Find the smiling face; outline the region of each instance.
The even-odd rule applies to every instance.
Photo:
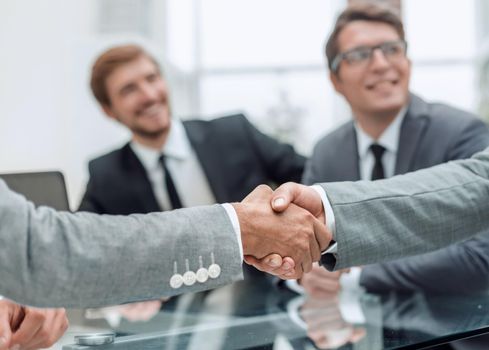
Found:
[[[331,80],[337,92],[343,95],[349,103],[355,116],[359,117],[386,118],[393,119],[408,101],[411,64],[408,58],[404,55],[386,58],[381,50],[377,49],[372,52],[372,57],[363,64],[351,64],[344,60],[340,63],[337,73],[330,73]],[[338,44],[339,52],[346,52],[359,47],[373,47],[388,42],[393,42],[401,39],[393,26],[380,22],[358,20],[348,23],[338,36]]]
[[[171,122],[167,88],[158,68],[152,60],[145,56],[141,55],[135,59],[118,67],[109,75],[105,81],[105,86],[110,103],[102,106],[107,115],[117,120],[131,130],[135,138],[146,139],[155,139],[167,134],[170,127]]]

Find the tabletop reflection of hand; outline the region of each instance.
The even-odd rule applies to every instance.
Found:
[[[149,301],[139,302],[121,305],[117,307],[119,312],[121,316],[132,322],[139,321],[147,321],[154,317],[159,311],[164,301],[160,300],[153,300]]]
[[[343,273],[349,272],[350,269],[346,269],[338,271],[330,272],[323,267],[314,263],[312,271],[304,275],[298,282],[312,298],[329,298],[339,293],[341,289],[340,278]]]
[[[307,335],[319,349],[333,349],[349,343],[355,343],[361,340],[366,334],[366,330],[362,327],[358,327],[344,321],[339,308],[339,302],[337,296],[333,296],[326,298],[310,298],[305,301],[300,310],[300,315],[307,326]]]

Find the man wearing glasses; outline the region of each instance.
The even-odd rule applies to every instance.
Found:
[[[374,180],[421,169],[452,160],[466,158],[489,145],[489,132],[487,126],[473,115],[446,105],[428,103],[408,91],[412,64],[407,56],[407,45],[402,22],[398,15],[387,8],[372,4],[357,4],[349,7],[339,16],[326,46],[326,54],[330,71],[330,78],[336,91],[346,99],[351,108],[353,119],[324,137],[316,146],[312,157],[305,171],[303,182],[307,184],[336,181]],[[349,275],[354,284],[359,284],[371,292],[406,291],[420,290],[425,292],[448,293],[477,292],[489,288],[489,279],[480,277],[489,275],[489,233],[433,253],[382,264],[372,265],[352,271]],[[312,272],[304,276],[300,282],[307,292],[317,294],[336,292],[340,287],[340,272],[331,273],[322,268],[315,268]]]

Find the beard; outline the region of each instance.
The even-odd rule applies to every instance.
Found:
[[[164,126],[156,130],[148,130],[144,128],[136,126],[133,126],[131,129],[132,133],[141,137],[141,138],[152,139],[157,139],[159,138],[166,133],[167,133],[170,127],[170,121],[167,126]]]
[[[138,119],[143,118],[145,117],[137,114],[141,112],[132,112],[135,114],[121,113],[116,107],[112,110],[115,119],[130,130],[135,135],[141,138],[151,140],[155,140],[168,133],[171,125],[171,107],[166,96],[157,101],[152,101],[141,107],[140,111],[156,103],[161,103],[167,108],[166,115],[167,121],[160,124],[160,126],[153,126],[145,125],[146,123],[142,120]]]

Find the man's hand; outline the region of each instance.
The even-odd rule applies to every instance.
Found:
[[[284,279],[292,279],[295,274],[295,264],[294,260],[290,257],[286,257],[282,258],[279,254],[271,254],[262,259],[257,259],[254,257],[249,255],[245,255],[244,259],[246,263],[253,266],[259,270]]]
[[[292,204],[300,207],[308,211],[324,225],[326,221],[323,204],[320,196],[315,190],[310,187],[295,183],[289,182],[276,189],[272,196],[270,204],[275,212],[283,212]],[[270,255],[260,259],[249,257],[245,257],[245,261],[259,270],[266,272],[284,279],[289,279],[294,278],[295,272],[287,267],[295,264],[293,257],[287,257],[282,261],[282,265],[278,266],[278,258]],[[325,245],[321,245],[321,252],[328,246],[331,239],[331,235],[328,231],[325,236],[319,237],[322,242],[326,241]]]
[[[291,203],[296,205],[308,211],[325,225],[326,219],[324,211],[324,207],[320,195],[311,187],[291,182],[282,185],[275,190],[271,201],[271,205],[274,211],[278,212],[282,212],[288,208]]]
[[[15,349],[23,349],[27,350],[51,347],[64,333],[68,327],[69,323],[64,309],[41,309],[22,306],[6,299],[0,300],[0,350]]]
[[[283,208],[280,213],[275,213],[270,206],[273,192],[268,186],[260,185],[240,203],[233,204],[238,216],[241,229],[244,254],[260,259],[273,253],[286,257],[292,258],[295,263],[295,272],[287,278],[298,278],[305,272],[311,271],[312,262],[319,260],[321,251],[329,244],[330,236],[324,224],[308,211],[290,203],[287,208]],[[269,269],[277,269],[276,264]]]

